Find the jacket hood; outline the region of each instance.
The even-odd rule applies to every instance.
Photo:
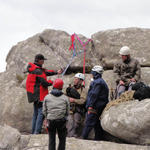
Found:
[[[29,61],[27,69],[29,73],[30,72],[31,72],[38,68],[41,68],[41,66],[37,65],[39,64],[31,63]]]
[[[102,77],[102,75],[94,71],[91,71],[91,75],[92,74],[94,79],[97,79]]]
[[[61,90],[57,89],[51,89],[53,90],[49,93],[57,97],[61,96],[63,93]]]

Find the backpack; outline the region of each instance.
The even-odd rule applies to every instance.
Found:
[[[135,90],[133,97],[134,99],[138,99],[140,101],[147,98],[150,98],[150,87],[145,84],[142,82],[138,82],[133,85],[132,86],[132,90]]]

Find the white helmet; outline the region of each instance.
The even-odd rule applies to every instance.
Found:
[[[92,70],[93,71],[98,72],[96,73],[102,74],[104,71],[102,66],[97,65],[93,67]]]
[[[130,48],[128,46],[124,46],[120,49],[119,54],[122,55],[130,55]]]
[[[76,73],[74,77],[84,80],[85,80],[85,78],[84,74],[80,73],[77,73],[77,75]]]

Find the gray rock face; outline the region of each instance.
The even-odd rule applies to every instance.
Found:
[[[92,38],[94,45],[90,42],[86,47],[87,51],[86,52],[86,66],[90,67],[96,64],[102,64],[106,67],[112,68],[113,64],[119,57],[118,53],[120,49],[123,45],[128,45],[131,49],[131,55],[139,60],[142,66],[150,66],[149,55],[150,47],[149,49],[150,37],[150,29],[132,28],[127,28],[125,29],[120,29],[103,31],[93,34]],[[45,31],[17,44],[16,46],[13,46],[8,55],[6,60],[7,62],[7,70],[14,69],[20,74],[24,71],[26,66],[29,61],[33,62],[35,54],[39,53],[43,53],[48,59],[45,64],[45,68],[50,66],[53,69],[57,69],[61,67],[65,67],[69,62],[72,56],[72,51],[68,50],[71,44],[70,39],[70,35],[63,31],[49,30],[45,30]],[[84,54],[82,53],[74,58],[73,62],[72,62],[71,66],[76,67],[83,67],[83,58]],[[76,49],[78,52],[84,48],[76,40]],[[79,34],[79,36],[83,42],[87,41],[87,38]]]
[[[113,135],[130,143],[143,144],[150,144],[150,133],[149,135],[150,121],[149,117],[150,109],[150,99],[146,99],[142,101],[134,100],[136,101],[132,101],[126,102],[111,107],[107,112],[106,110],[102,116],[102,117],[101,121],[103,129]]]
[[[98,32],[92,35],[92,38],[94,41],[95,48],[100,57],[99,58],[103,59],[103,64],[108,67],[113,66],[113,64],[119,57],[118,53],[121,47],[124,46],[129,46],[131,49],[131,55],[137,58],[143,66],[150,66],[150,62],[149,55],[150,49],[149,45],[150,41],[150,29],[132,28],[124,28],[126,29],[121,29],[102,31]]]
[[[0,79],[0,84],[1,82],[0,89],[0,93],[1,97],[0,104],[0,124],[7,124],[18,129],[19,131],[26,132],[30,132],[31,128],[32,112],[32,105],[28,104],[27,99],[26,93],[25,89],[20,87],[20,83],[19,83],[17,78],[16,73],[10,72],[6,71],[8,72],[4,72]]]
[[[20,150],[20,147],[21,135],[17,130],[11,127],[6,125],[5,126],[1,126],[0,124],[0,149],[3,150],[7,150],[5,149],[10,150]]]
[[[20,42],[15,46],[13,46],[8,55],[6,61],[7,61],[7,65],[6,69],[8,70],[12,69],[18,72],[18,74],[22,74],[22,73],[25,69],[28,62],[33,62],[36,54],[41,53],[48,59],[45,63],[45,67],[47,68],[54,69],[59,69],[60,67],[64,68],[69,62],[73,54],[73,51],[69,51],[69,46],[70,48],[71,42],[70,35],[63,31],[50,30],[46,30],[41,33],[34,36],[24,41]],[[84,53],[82,52],[81,54],[75,57],[74,58],[72,62],[71,66],[78,66],[82,67],[83,65],[83,57]],[[76,40],[76,52],[80,52],[81,48],[83,50],[82,46]],[[86,41],[88,39],[87,38],[81,35],[79,35],[82,41]],[[90,45],[89,43],[86,48],[89,49]],[[87,60],[89,55],[87,53]],[[89,53],[90,53],[88,49],[87,51]]]

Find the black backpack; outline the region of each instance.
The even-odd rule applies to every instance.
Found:
[[[132,86],[132,90],[135,90],[135,92],[133,96],[134,99],[137,99],[141,101],[142,100],[148,98],[150,98],[150,87],[145,84],[142,82],[138,82],[133,85]]]

